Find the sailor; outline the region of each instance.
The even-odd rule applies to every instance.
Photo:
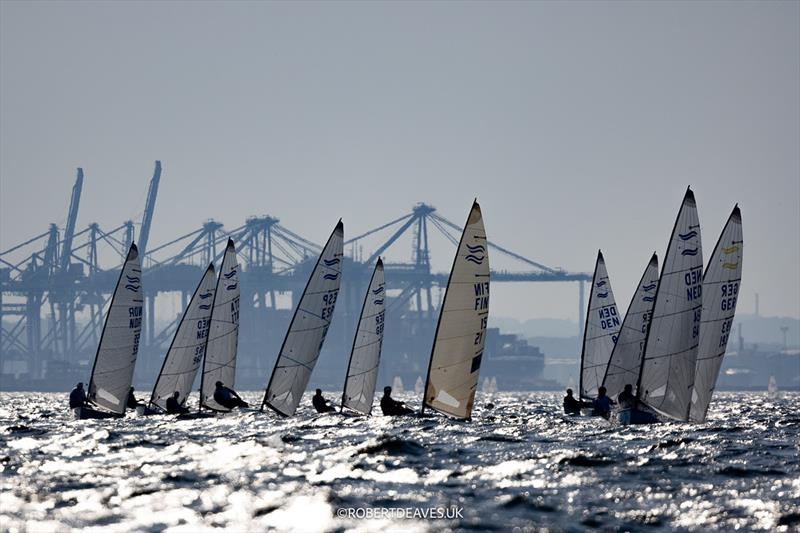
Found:
[[[83,407],[87,402],[86,394],[83,388],[83,383],[79,382],[76,386],[71,392],[69,398],[69,404],[71,410],[76,408]]]
[[[570,387],[566,391],[566,395],[563,400],[564,413],[569,415],[573,415],[580,414],[580,410],[582,406],[582,402],[573,396],[573,391]]]
[[[633,388],[631,384],[626,384],[623,391],[618,394],[617,398],[617,402],[620,408],[625,409],[629,408],[633,408],[635,403],[635,397],[633,394]]]
[[[130,387],[129,392],[127,398],[127,408],[135,410],[139,406],[144,404],[135,398],[134,387]]]
[[[383,414],[387,416],[395,416],[411,414],[414,413],[412,409],[405,407],[405,403],[394,400],[391,396],[392,387],[386,386],[384,389],[384,394],[381,399],[380,404]]]
[[[249,407],[249,404],[241,399],[235,391],[225,386],[220,380],[215,383],[215,390],[213,396],[215,402],[228,409],[232,409],[238,407]]]
[[[179,391],[175,391],[171,397],[167,399],[166,404],[166,409],[168,414],[183,414],[188,412],[190,410],[186,407],[182,406],[179,400],[180,395]]]
[[[605,418],[609,418],[611,411],[612,400],[606,395],[607,389],[601,385],[598,390],[598,397],[594,400],[592,416],[601,416]]]
[[[329,400],[326,400],[322,395],[321,389],[317,388],[314,395],[312,399],[312,403],[314,407],[318,413],[322,413],[335,411],[335,408],[330,404]]]

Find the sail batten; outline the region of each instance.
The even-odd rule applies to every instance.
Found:
[[[379,257],[368,286],[356,332],[347,369],[342,401],[342,406],[367,415],[371,413],[374,397],[384,331],[385,303],[385,288],[383,263]]]
[[[166,401],[175,391],[179,393],[178,400],[182,405],[186,402],[204,355],[208,336],[215,288],[215,273],[213,265],[209,265],[199,283],[185,310],[166,355],[151,396],[150,404],[166,411]]]
[[[88,388],[88,400],[96,407],[118,414],[124,414],[138,352],[142,321],[143,306],[140,259],[136,245],[132,243],[122,267],[109,307],[93,365]]]
[[[332,232],[317,261],[297,306],[268,383],[262,403],[262,410],[265,405],[283,416],[292,416],[295,412],[304,392],[325,340],[338,297],[341,279],[343,254],[343,224],[340,220]]]
[[[637,390],[637,398],[648,406],[663,415],[676,420],[688,420],[697,355],[702,307],[702,269],[703,265],[700,227],[695,199],[691,189],[687,189],[672,232],[655,296],[651,320],[648,325]]]
[[[442,305],[433,345],[423,397],[423,408],[428,407],[457,418],[470,419],[485,345],[489,305],[489,261],[488,246],[480,207],[476,200],[472,207],[459,242]]]
[[[743,244],[741,214],[737,205],[732,212],[717,242],[710,258],[703,277],[703,306],[693,392],[691,400],[690,420],[704,422],[716,384],[731,330],[740,288],[742,268]]]
[[[614,297],[613,292],[602,252],[598,251],[588,305],[581,358],[579,391],[582,398],[595,398],[598,394],[598,390],[602,383],[621,325],[621,321]]]

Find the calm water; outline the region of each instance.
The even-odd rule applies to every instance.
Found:
[[[774,400],[763,394],[721,394],[715,399],[708,424],[668,424],[620,428],[596,419],[570,419],[560,415],[560,395],[548,393],[480,395],[472,423],[453,422],[443,417],[415,418],[319,416],[309,410],[310,394],[296,417],[284,421],[271,414],[239,413],[212,419],[177,421],[165,416],[75,422],[64,408],[66,394],[2,393],[0,419],[0,530],[37,531],[92,527],[105,531],[193,531],[216,528],[241,531],[293,528],[299,530],[358,530],[506,529],[510,527],[580,531],[590,527],[638,530],[800,530],[800,394],[786,394]],[[385,514],[383,518],[358,518],[368,512]],[[431,508],[445,518],[424,518]],[[405,397],[412,405],[418,399],[412,394]],[[257,402],[261,394],[244,395]]]

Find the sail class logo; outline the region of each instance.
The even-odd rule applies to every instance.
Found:
[[[140,282],[140,278],[135,276],[130,276],[126,275],[127,283],[125,286],[126,289],[133,292],[139,292],[139,285],[135,285]]]
[[[642,286],[643,291],[648,292],[649,292],[656,288],[656,284],[653,283],[648,285]]]
[[[234,268],[227,274],[222,275],[227,279],[230,280],[233,276],[237,274],[237,272],[236,268]]]
[[[739,251],[739,247],[735,245],[731,245],[733,246],[722,248],[722,252],[727,255],[731,254],[735,252]]]
[[[338,264],[340,261],[340,259],[338,258],[332,258],[334,259],[327,260],[323,260],[324,264],[329,267],[331,267],[334,265]]]
[[[376,294],[376,296],[384,291],[384,286],[382,285],[372,291],[375,296]]]
[[[698,234],[697,231],[692,230],[685,234],[679,234],[679,238],[684,241],[697,237]]]
[[[323,278],[327,280],[335,280],[338,278],[339,274],[338,271],[337,273],[329,274],[331,273],[323,275]]]
[[[686,256],[696,256],[698,252],[698,251],[697,247],[693,249],[685,249],[681,251],[681,255]]]
[[[607,298],[609,293],[608,292],[604,292],[602,293],[598,292],[597,295],[598,298]]]
[[[481,245],[477,245],[473,246],[466,244],[467,249],[470,253],[465,257],[466,260],[474,263],[480,265],[484,261],[486,252],[485,247]]]
[[[201,299],[206,299],[212,296],[212,292],[210,291],[207,292],[202,294],[198,294]]]

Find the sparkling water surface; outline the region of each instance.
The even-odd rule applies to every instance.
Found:
[[[271,413],[241,412],[206,419],[176,420],[172,416],[76,421],[65,407],[67,394],[0,392],[0,531],[59,531],[82,527],[102,531],[198,531],[222,528],[231,531],[297,530],[302,531],[389,530],[528,530],[581,531],[592,528],[640,531],[745,530],[800,531],[800,393],[785,393],[774,399],[765,394],[725,393],[716,394],[707,423],[617,427],[600,419],[567,417],[561,414],[559,393],[518,393],[478,394],[473,421],[464,423],[442,417],[380,417],[350,417],[312,412],[309,392],[295,418],[282,419]],[[414,406],[419,397],[408,393],[399,397]],[[257,405],[261,393],[242,394]],[[432,507],[445,518],[426,518]],[[396,514],[375,517],[385,507]]]

